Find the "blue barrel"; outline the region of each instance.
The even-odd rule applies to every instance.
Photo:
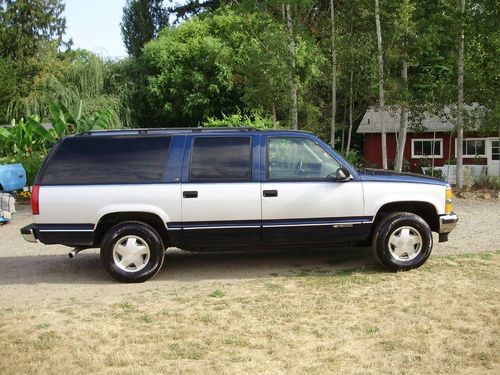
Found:
[[[13,191],[22,189],[26,183],[26,172],[22,164],[18,163],[19,164],[12,164],[0,165],[0,191]]]

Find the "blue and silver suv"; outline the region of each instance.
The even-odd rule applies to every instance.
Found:
[[[445,241],[459,219],[451,210],[451,188],[444,182],[430,177],[371,170],[358,171],[330,147],[311,133],[279,130],[263,131],[246,128],[195,128],[191,129],[150,129],[88,132],[64,138],[52,150],[39,172],[32,193],[33,224],[21,229],[26,240],[75,247],[72,255],[85,248],[100,247],[102,263],[111,276],[122,282],[141,282],[154,276],[161,268],[166,247],[176,247],[187,250],[277,248],[301,245],[317,246],[349,241],[371,241],[375,254],[381,263],[390,270],[403,270],[420,267],[430,255],[433,243],[432,232],[438,233],[440,241]]]

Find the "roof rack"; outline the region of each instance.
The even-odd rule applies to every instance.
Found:
[[[261,129],[250,127],[187,127],[183,128],[178,127],[174,128],[140,128],[120,129],[98,130],[85,131],[75,135],[80,136],[99,134],[120,134],[127,133],[136,134],[134,133],[141,134],[166,133],[175,132],[195,132],[224,131],[239,131],[244,132],[257,131],[261,131]]]

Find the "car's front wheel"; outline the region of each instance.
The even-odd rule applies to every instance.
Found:
[[[101,244],[101,261],[107,273],[119,282],[136,283],[145,281],[156,275],[161,268],[164,260],[165,247],[161,238],[155,229],[144,223],[131,221],[118,224],[111,228],[105,235]]]
[[[432,233],[427,223],[419,216],[412,213],[399,212],[392,214],[387,217],[378,225],[373,237],[373,248],[375,256],[382,265],[390,270],[397,271],[402,271],[417,268],[426,262],[431,253],[433,244]]]

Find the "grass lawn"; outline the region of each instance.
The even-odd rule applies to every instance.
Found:
[[[89,300],[48,298],[45,305],[0,310],[0,374],[32,373],[72,373],[148,374],[155,373],[182,374],[323,374],[327,373],[390,374],[471,374],[500,373],[500,251],[447,257],[432,257],[421,269],[403,273],[388,273],[375,266],[340,270],[327,263],[324,268],[297,270],[296,276],[286,277],[275,274],[256,280],[213,281],[209,283],[189,283],[174,290],[160,287],[138,294],[128,293],[126,284],[120,301],[105,301],[97,295]]]

